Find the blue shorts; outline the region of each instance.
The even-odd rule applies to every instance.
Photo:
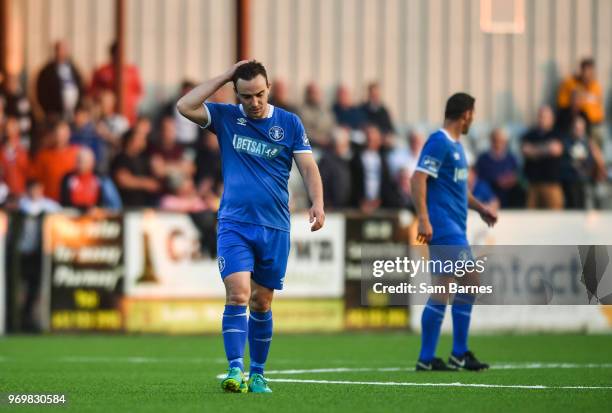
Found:
[[[243,223],[227,220],[220,220],[218,225],[217,244],[217,259],[222,279],[231,274],[237,272],[247,271],[252,273],[252,279],[258,284],[271,289],[281,290],[283,286],[290,247],[290,236],[289,232],[255,224]]]
[[[461,261],[474,260],[473,255],[465,234],[456,234],[432,239],[429,245],[429,256],[430,261],[440,261],[444,262],[451,261],[454,263]],[[432,275],[438,275],[455,276],[454,272],[436,271],[432,271]]]

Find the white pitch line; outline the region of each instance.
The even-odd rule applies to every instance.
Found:
[[[558,368],[562,369],[599,368],[612,368],[612,363],[587,363],[583,364],[575,363],[507,363],[503,364],[494,364],[489,368],[493,370],[530,369],[554,369]],[[275,370],[266,371],[266,375],[285,374],[293,375],[298,374],[321,373],[339,373],[362,372],[381,372],[414,371],[414,367],[397,367],[375,368],[364,367],[360,368],[341,367],[337,368],[301,369]]]
[[[486,388],[528,389],[537,390],[547,390],[551,389],[556,390],[612,390],[612,386],[557,386],[535,385],[505,385],[493,384],[471,383],[462,383],[458,382],[448,383],[429,383],[407,382],[381,382],[359,381],[328,380],[295,379],[278,378],[274,379],[266,379],[270,382],[302,383],[317,384],[332,384],[355,385],[393,386],[424,387],[463,387]]]

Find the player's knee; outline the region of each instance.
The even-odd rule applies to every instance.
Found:
[[[249,291],[246,289],[236,289],[227,292],[226,297],[227,304],[232,305],[246,305],[249,301]]]
[[[272,301],[271,297],[266,294],[262,294],[254,291],[250,298],[249,305],[251,311],[262,312],[266,312],[270,310]]]

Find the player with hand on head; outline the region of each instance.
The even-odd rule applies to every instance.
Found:
[[[461,135],[467,133],[473,120],[475,99],[466,93],[457,93],[450,97],[446,104],[444,126],[429,137],[423,148],[412,180],[413,196],[418,218],[418,241],[430,245],[430,260],[457,260],[472,256],[466,235],[467,208],[475,209],[489,226],[493,226],[497,220],[497,215],[472,196],[467,185],[468,165],[460,139]],[[456,370],[461,369],[478,371],[488,368],[487,363],[481,363],[468,348],[468,333],[472,308],[475,298],[472,294],[456,293],[452,305],[453,333],[453,348],[448,365],[441,359],[434,357],[448,298],[448,285],[454,281],[477,285],[477,274],[471,273],[459,278],[452,274],[432,274],[432,284],[445,286],[445,293],[431,295],[424,309],[421,322],[422,330],[421,352],[416,365],[416,371]]]
[[[229,370],[221,385],[225,391],[266,393],[271,392],[263,375],[272,337],[273,324],[271,306],[274,290],[282,290],[290,244],[290,225],[288,179],[294,159],[305,183],[312,205],[309,212],[312,231],[318,231],[324,224],[323,195],[321,178],[303,126],[298,116],[268,103],[270,86],[264,65],[255,61],[240,61],[223,74],[207,81],[193,89],[178,101],[177,108],[182,115],[217,135],[221,152],[224,190],[218,215],[218,246],[217,251],[219,268],[226,290],[226,302],[222,324],[222,332]],[[240,105],[205,102],[219,88],[231,80]],[[244,377],[243,357],[247,338],[249,343],[250,361],[250,372],[248,384]],[[247,317],[247,305],[250,311]]]

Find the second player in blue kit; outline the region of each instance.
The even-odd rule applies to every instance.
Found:
[[[464,93],[457,93],[449,98],[446,104],[444,125],[441,129],[431,135],[423,147],[412,181],[414,202],[418,217],[418,241],[430,244],[430,260],[462,260],[473,259],[466,236],[467,213],[468,207],[476,210],[488,225],[494,225],[497,219],[496,215],[472,196],[467,187],[468,171],[468,163],[460,139],[461,135],[467,133],[473,120],[475,99]],[[454,296],[451,310],[453,322],[453,348],[447,364],[435,354],[447,303],[449,299],[448,288],[449,283],[455,280],[455,274],[432,274],[432,284],[446,286],[446,293],[432,294],[424,309],[421,322],[422,332],[421,350],[416,367],[417,371],[438,371],[465,369],[478,371],[488,368],[488,364],[480,362],[468,348],[468,335],[472,306],[475,300],[475,295],[458,293]],[[477,285],[477,274],[469,274],[462,277],[461,283]]]
[[[271,391],[263,375],[272,337],[273,323],[271,304],[274,292],[283,288],[290,243],[290,222],[288,184],[289,175],[294,160],[306,185],[312,205],[309,212],[312,231],[320,230],[324,223],[322,183],[304,127],[296,115],[267,103],[270,89],[267,73],[263,65],[255,61],[241,61],[225,73],[202,84],[180,99],[177,106],[181,114],[216,134],[220,145],[224,186],[218,217],[218,246],[217,251],[219,268],[226,290],[226,303],[222,324],[224,345],[229,365],[228,373],[221,383],[224,391],[267,393]],[[233,83],[239,104],[222,104],[205,101],[229,80]],[[248,384],[245,379],[243,357],[247,339],[249,344],[250,370]]]

